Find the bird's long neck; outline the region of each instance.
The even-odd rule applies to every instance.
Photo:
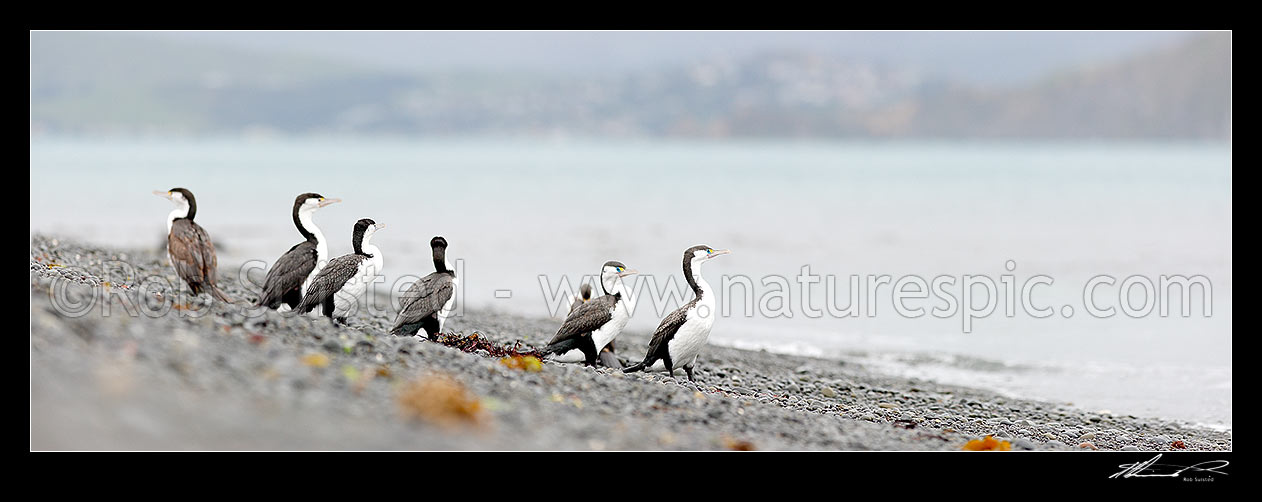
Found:
[[[713,298],[711,287],[701,274],[701,262],[692,262],[684,267],[684,272],[687,282],[699,299],[707,301]]]
[[[372,258],[372,253],[365,250],[369,248],[376,250],[377,248],[371,244],[371,236],[364,233],[357,232],[353,237],[353,250],[355,254],[364,255]]]
[[[377,274],[381,272],[383,264],[383,257],[381,252],[378,247],[371,243],[371,236],[367,236],[362,239],[362,243],[356,251],[369,256],[372,260],[374,269],[372,273]]]
[[[328,247],[326,239],[318,227],[313,223],[313,211],[295,211],[294,216],[295,223],[301,234],[309,241],[314,241],[317,249],[317,261],[320,262],[327,260],[328,251]]]
[[[433,251],[433,261],[436,273],[451,273],[454,271],[448,265],[445,258],[445,250],[440,248],[435,248]]]
[[[296,207],[293,212],[293,221],[302,236],[309,241],[323,241],[323,236],[319,229],[313,222],[313,211],[308,210],[304,211]]]
[[[602,288],[606,295],[616,295],[620,301],[627,305],[629,308],[633,306],[633,300],[626,290],[622,278],[614,275],[606,280],[602,280]]]
[[[174,221],[181,218],[186,218],[193,219],[190,215],[190,206],[187,204],[182,204],[168,214],[167,223],[168,233],[171,231]]]

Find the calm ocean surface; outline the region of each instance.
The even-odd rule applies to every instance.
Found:
[[[448,238],[450,259],[463,259],[463,305],[547,317],[551,312],[540,276],[555,290],[565,277],[572,287],[613,258],[643,272],[631,288],[642,287],[629,330],[651,331],[682,295],[681,251],[697,243],[735,251],[706,265],[705,275],[717,289],[725,278],[753,282],[718,293],[732,307],[713,329],[712,343],[821,356],[846,356],[885,371],[1064,402],[1091,409],[1180,419],[1231,427],[1232,209],[1230,144],[888,143],[485,140],[71,140],[36,138],[31,141],[31,229],[117,246],[162,246],[170,203],[149,193],[178,186],[192,189],[200,204],[197,219],[222,246],[219,264],[226,267],[257,259],[271,262],[300,239],[288,216],[294,196],[306,190],[344,199],[315,216],[335,255],[349,253],[353,221],[366,216],[388,225],[374,240],[385,256],[386,284],[431,272],[427,242],[435,234]],[[962,317],[902,317],[891,302],[892,283],[907,275],[956,278],[949,290],[960,300],[963,275],[988,276],[1000,288],[996,313],[974,320],[965,334]],[[1200,291],[1192,296],[1192,316],[1179,316],[1180,295],[1170,296],[1171,316],[1133,318],[1121,312],[1120,283],[1135,274],[1157,283],[1161,275],[1205,276],[1212,284],[1212,316],[1203,315]],[[1038,319],[1020,310],[1020,287],[1036,274],[1050,276],[1054,283],[1033,288],[1034,306],[1054,308],[1052,316]],[[1117,310],[1110,319],[1087,314],[1082,294],[1087,280],[1102,273],[1117,280],[1095,290],[1094,305]],[[824,305],[849,306],[851,275],[861,281],[858,316],[830,316]],[[1016,314],[1006,317],[1002,275],[1015,280]],[[803,267],[828,280],[802,290],[797,278]],[[945,299],[907,299],[907,308],[946,308]],[[893,278],[866,301],[868,275]],[[975,287],[972,302],[979,308],[987,301],[985,287]],[[1144,304],[1143,288],[1135,285],[1129,299],[1135,307]],[[651,291],[674,290],[674,298],[659,301]],[[496,290],[511,290],[511,298],[496,298]],[[1062,305],[1076,310],[1065,318]]]

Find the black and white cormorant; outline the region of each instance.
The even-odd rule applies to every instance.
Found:
[[[613,368],[623,368],[622,364],[615,354],[616,349],[614,345],[615,341],[611,341],[599,351],[599,359],[602,365]],[[584,283],[580,286],[580,296],[576,297],[570,307],[569,312],[571,313],[580,306],[591,299],[592,291],[590,284]]]
[[[698,353],[705,344],[711,331],[716,315],[716,301],[712,290],[701,274],[701,265],[706,261],[725,254],[730,254],[730,250],[716,250],[706,245],[698,245],[685,250],[683,258],[683,272],[696,297],[663,319],[652,338],[644,361],[623,370],[628,373],[643,370],[657,371],[664,370],[672,375],[675,368],[682,367],[690,380],[694,380],[693,371]]]
[[[629,320],[630,300],[623,286],[622,278],[637,273],[618,261],[609,261],[603,265],[601,273],[601,285],[605,294],[601,297],[584,302],[571,312],[543,351],[544,356],[552,355],[551,359],[560,362],[582,362],[587,365],[595,365],[599,355],[599,350],[612,342],[623,329]]]
[[[297,306],[301,300],[306,287],[328,260],[328,244],[320,229],[313,223],[313,215],[318,209],[342,201],[336,198],[326,198],[316,193],[305,193],[298,196],[295,200],[292,211],[293,222],[305,240],[293,246],[277,260],[267,274],[257,305],[275,309],[284,304],[291,309]]]
[[[434,272],[416,281],[404,292],[401,302],[401,309],[390,332],[394,335],[415,335],[423,328],[428,338],[434,340],[442,330],[443,323],[450,313],[454,302],[458,280],[453,269],[447,265],[445,254],[448,244],[442,236],[435,236],[431,241],[432,257],[435,268]]]
[[[175,203],[177,207],[168,215],[167,222],[168,231],[167,250],[169,261],[181,279],[185,281],[195,296],[204,291],[211,293],[215,298],[229,303],[234,302],[215,285],[217,270],[217,259],[213,243],[206,230],[194,221],[197,211],[196,199],[189,190],[182,188],[173,188],[167,191],[153,191],[155,195],[164,197]]]
[[[363,295],[375,277],[381,273],[383,265],[382,252],[370,242],[375,232],[386,226],[366,218],[358,220],[354,227],[353,234],[354,253],[338,257],[332,260],[312,279],[295,311],[300,314],[309,312],[319,305],[322,309],[321,313],[334,321],[346,324],[346,317],[357,307],[359,298]]]

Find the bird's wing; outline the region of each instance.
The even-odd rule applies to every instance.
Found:
[[[692,306],[691,302],[674,311],[663,319],[655,331],[650,343],[646,355],[653,355],[657,357],[662,357],[666,355],[665,351],[668,343],[675,335],[686,320],[686,313],[688,308]]]
[[[178,219],[173,222],[171,230],[168,236],[168,251],[170,260],[179,277],[189,283],[198,284],[204,282],[206,265],[201,244],[201,235],[194,226],[194,224],[186,219]]]
[[[416,323],[440,310],[454,294],[455,285],[452,275],[444,273],[433,273],[414,282],[403,295],[401,302],[401,309],[394,326],[396,328],[403,325]]]
[[[277,260],[265,278],[262,297],[264,305],[280,299],[286,292],[299,287],[315,267],[317,253],[315,245],[307,240],[294,246]]]
[[[592,331],[598,329],[612,318],[612,311],[617,300],[615,296],[607,295],[583,303],[570,313],[549,343],[549,345],[571,338],[590,335]]]
[[[296,310],[300,312],[308,312],[341,289],[358,271],[360,262],[368,258],[362,255],[350,254],[333,259],[313,278],[299,306]]]
[[[200,244],[199,248],[202,253],[203,277],[206,282],[212,286],[216,283],[217,265],[217,258],[213,243],[207,231],[202,227],[191,221],[190,225],[195,233]]]

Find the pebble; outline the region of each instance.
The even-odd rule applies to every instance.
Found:
[[[1028,450],[1035,450],[1037,446],[1033,442],[1027,439],[1023,438],[1017,438],[1012,441],[1012,445],[1018,448]]]
[[[1126,445],[1121,448],[1122,451],[1139,451],[1139,448],[1133,445]]]
[[[825,386],[820,389],[820,394],[828,398],[833,398],[837,396],[836,391],[830,387]]]

